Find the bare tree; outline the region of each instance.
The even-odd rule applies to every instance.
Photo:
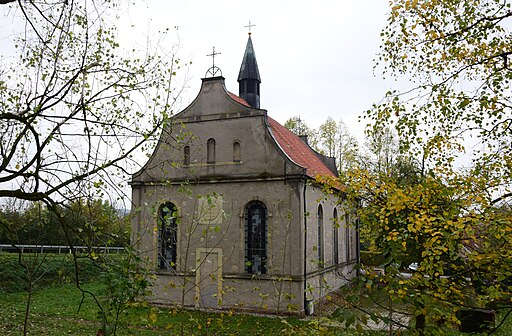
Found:
[[[63,0],[49,3],[17,1],[15,10],[7,10],[5,15],[21,22],[23,30],[13,37],[12,46],[18,56],[4,60],[0,71],[0,198],[11,197],[24,200],[54,203],[88,194],[101,195],[101,189],[118,188],[116,176],[123,176],[138,153],[148,145],[148,141],[169,118],[176,95],[173,80],[180,62],[173,54],[159,55],[156,50],[146,50],[140,55],[133,49],[131,57],[119,46],[116,29],[107,19],[111,15],[116,15],[117,2],[98,0]]]
[[[13,199],[44,203],[56,215],[57,223],[63,230],[71,248],[73,244],[73,224],[64,217],[62,205],[86,197],[90,199],[111,197],[111,203],[123,197],[123,181],[138,162],[138,158],[152,145],[154,137],[173,114],[173,105],[180,91],[175,89],[176,72],[181,67],[180,60],[175,57],[175,50],[163,52],[158,44],[144,50],[130,49],[120,45],[114,22],[118,20],[122,1],[97,0],[16,1],[1,0],[0,15],[12,20],[14,29],[21,27],[12,36],[12,40],[2,39],[1,43],[12,43],[4,48],[14,51],[14,55],[2,59],[0,65],[0,200]],[[75,281],[84,294],[88,293],[79,284],[77,257],[74,253],[76,272]],[[113,300],[126,294],[119,291],[111,295]],[[127,287],[133,286],[135,282],[125,275]],[[121,274],[114,268],[110,274]],[[104,311],[97,299],[93,296],[100,309]],[[123,301],[115,307],[123,307]],[[27,318],[30,307],[27,303]],[[105,261],[104,268],[110,267]]]

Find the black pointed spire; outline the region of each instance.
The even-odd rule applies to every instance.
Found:
[[[245,100],[254,108],[260,108],[260,87],[261,79],[259,73],[258,67],[250,33],[247,43],[238,78],[239,86],[239,96]]]

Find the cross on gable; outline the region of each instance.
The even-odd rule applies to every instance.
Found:
[[[214,77],[219,73],[220,73],[222,77],[222,73],[221,70],[217,67],[215,65],[215,56],[221,54],[221,53],[215,51],[215,47],[213,45],[213,50],[211,54],[205,55],[209,57],[211,56],[212,58],[212,66],[211,68],[207,70],[207,72],[205,76],[212,75],[210,76]]]
[[[211,54],[205,55],[209,57],[210,55],[212,58],[212,67],[215,68],[215,56],[220,54],[222,53],[218,53],[215,51],[215,47],[213,45],[213,50]]]

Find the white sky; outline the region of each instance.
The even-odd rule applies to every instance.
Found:
[[[212,53],[213,45],[220,54],[215,59],[216,66],[221,68],[228,90],[238,95],[238,85],[236,81],[247,41],[249,20],[257,26],[252,28],[252,37],[261,77],[261,108],[268,110],[270,116],[282,123],[292,116],[299,116],[311,126],[317,127],[330,116],[336,120],[343,119],[353,134],[361,141],[363,125],[357,122],[357,117],[382,98],[392,83],[381,80],[380,70],[373,71],[374,59],[380,45],[380,32],[386,22],[387,2],[382,0],[336,1],[259,0],[255,1],[225,0],[183,0],[179,1],[139,1],[137,5],[131,4],[127,13],[120,11],[123,17],[120,23],[121,35],[144,46],[148,37],[154,39],[159,31],[170,28],[169,43],[178,42],[173,30],[178,25],[180,46],[179,53],[181,60],[193,62],[189,69],[189,80],[187,88],[183,95],[182,109],[195,98],[207,69],[211,66],[212,58],[205,55]]]
[[[397,83],[383,80],[379,70],[374,72],[374,59],[379,49],[381,31],[386,23],[387,0],[321,0],[317,2],[292,0],[136,0],[129,0],[120,7],[118,12],[119,18],[108,17],[118,25],[121,47],[131,51],[133,44],[142,49],[146,48],[148,38],[154,40],[159,38],[158,32],[169,28],[168,38],[160,44],[161,48],[170,50],[179,42],[179,56],[183,63],[191,61],[188,71],[178,72],[178,78],[189,77],[178,112],[187,106],[196,96],[200,88],[201,80],[213,61],[206,55],[211,53],[214,46],[221,54],[216,57],[216,65],[221,68],[228,90],[238,95],[238,85],[236,81],[247,41],[249,20],[256,26],[252,28],[252,38],[261,76],[261,108],[268,110],[269,115],[281,123],[294,116],[299,116],[309,125],[316,128],[330,116],[337,120],[343,120],[362,145],[364,140],[363,131],[364,125],[358,122],[358,116],[384,97],[386,91]],[[11,8],[3,7],[0,18],[0,64],[13,55],[12,40],[15,33],[24,29],[15,18],[19,10],[15,3]],[[178,27],[178,34],[174,34],[174,27]]]
[[[397,83],[383,80],[379,69],[374,72],[374,59],[379,49],[381,29],[386,25],[387,0],[321,0],[317,2],[290,0],[179,0],[139,0],[129,1],[118,10],[120,19],[112,18],[118,26],[121,46],[131,51],[133,43],[142,49],[146,49],[147,39],[155,40],[159,38],[158,32],[170,28],[167,40],[160,46],[169,50],[179,41],[179,56],[183,63],[192,61],[188,71],[177,72],[180,79],[188,74],[189,80],[177,110],[185,108],[195,97],[201,85],[201,80],[212,63],[212,59],[206,55],[211,53],[214,46],[221,54],[216,57],[216,65],[221,68],[228,90],[238,95],[238,85],[236,81],[247,41],[249,20],[257,26],[252,28],[252,38],[262,80],[261,89],[261,108],[268,110],[269,115],[281,123],[294,116],[299,116],[309,125],[316,128],[330,116],[337,120],[342,119],[362,144],[364,126],[356,119],[374,103],[382,99],[386,91]],[[14,23],[9,15],[0,19],[0,59],[8,53],[4,46],[9,45]],[[176,35],[173,27],[179,27]]]

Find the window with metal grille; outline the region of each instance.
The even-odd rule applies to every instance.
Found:
[[[177,211],[176,206],[172,203],[168,202],[161,206],[158,213],[158,225],[159,223],[158,238],[159,245],[158,254],[158,264],[160,269],[167,270],[176,269],[177,257]]]
[[[248,204],[245,209],[245,269],[246,273],[255,274],[266,274],[267,270],[267,211],[265,205],[261,202],[256,201]]]

